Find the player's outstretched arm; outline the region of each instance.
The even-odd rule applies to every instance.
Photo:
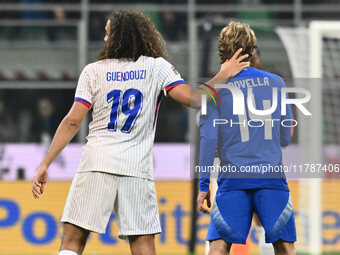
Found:
[[[74,103],[69,112],[62,121],[59,126],[56,132],[49,149],[46,155],[42,161],[38,170],[32,182],[32,191],[34,198],[38,198],[44,191],[47,182],[48,176],[48,167],[59,154],[63,149],[72,139],[78,131],[82,122],[89,110],[86,106],[78,102],[74,102]]]
[[[219,126],[215,127],[213,124],[213,120],[219,118],[219,110],[210,101],[207,105],[207,115],[201,115],[199,124],[200,130],[200,155],[199,176],[199,193],[197,199],[197,206],[198,210],[204,213],[209,213],[209,211],[204,205],[204,201],[207,200],[207,205],[209,209],[211,206],[210,193],[209,189],[210,179],[210,170],[214,165],[214,160],[215,154],[217,147],[218,142]]]
[[[247,58],[248,58],[248,54],[243,55],[239,57],[239,56],[242,51],[241,47],[233,56],[232,58],[221,65],[221,69],[215,76],[215,77],[205,83],[213,87],[216,84],[226,84],[227,80],[235,76],[241,71],[249,66],[251,62],[241,62]],[[175,100],[187,106],[195,108],[199,108],[201,105],[201,98],[202,94],[207,94],[203,90],[196,88],[192,88],[185,84],[180,84],[169,91],[168,94]],[[218,91],[220,89],[215,89]]]

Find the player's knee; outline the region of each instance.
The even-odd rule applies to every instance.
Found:
[[[155,249],[154,239],[154,235],[141,235],[137,236],[129,236],[130,247],[131,253],[133,255],[154,255],[156,254]]]
[[[210,242],[209,247],[209,251],[208,255],[228,255],[231,247],[231,243],[230,245],[225,242],[222,240],[218,240]]]
[[[277,241],[278,242],[273,243],[273,245],[275,252],[276,255],[295,255],[295,250],[294,243],[285,242],[281,240]]]
[[[64,227],[64,231],[62,239],[61,250],[70,250],[74,251],[78,254],[81,254],[86,244],[87,239],[89,232],[89,231],[76,226],[68,223],[65,223]]]
[[[221,247],[213,247],[215,248],[210,248],[209,251],[208,255],[227,255],[229,254],[227,250],[225,248]]]

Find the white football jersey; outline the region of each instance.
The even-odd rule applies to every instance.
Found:
[[[87,65],[81,73],[75,95],[75,100],[93,109],[92,116],[92,121],[89,125],[89,132],[86,145],[84,145],[78,172],[98,171],[122,175],[141,177],[153,180],[153,165],[152,148],[154,141],[158,110],[161,99],[170,89],[179,84],[185,83],[175,68],[163,58],[156,58],[141,56],[136,62],[120,59],[111,59],[103,60]]]

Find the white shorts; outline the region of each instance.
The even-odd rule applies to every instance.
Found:
[[[96,172],[84,172],[76,173],[69,192],[62,217],[61,222],[67,222],[88,230],[99,233],[105,233],[106,229],[111,213],[115,213],[118,229],[118,236],[123,239],[130,235],[138,235],[157,234],[161,232],[154,181],[136,177],[117,175],[101,172]]]

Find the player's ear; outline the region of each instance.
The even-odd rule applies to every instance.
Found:
[[[104,39],[105,43],[108,39],[110,31],[110,27],[111,21],[112,20],[108,19],[105,27],[105,31],[106,31]]]

